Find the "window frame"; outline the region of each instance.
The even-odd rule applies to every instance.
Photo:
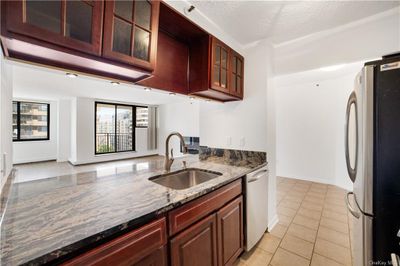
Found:
[[[17,137],[16,139],[12,138],[13,142],[17,142],[36,141],[49,141],[50,139],[50,103],[41,102],[27,101],[13,100],[12,103],[17,103]],[[45,138],[27,138],[21,139],[21,112],[20,107],[22,102],[23,103],[38,104],[47,105],[47,137]]]
[[[99,101],[95,101],[94,110],[95,108],[94,117],[94,149],[95,155],[113,154],[120,153],[131,152],[135,152],[136,150],[136,128],[148,128],[146,127],[139,127],[137,126],[136,115],[136,108],[139,107],[144,108],[148,108],[148,106],[134,105],[131,104],[117,103]],[[98,104],[113,105],[115,110],[115,124],[114,122],[115,127],[114,130],[116,135],[117,129],[117,112],[118,106],[132,107],[132,126],[133,127],[132,134],[132,149],[130,150],[118,151],[117,150],[108,152],[97,152],[97,108]],[[115,138],[115,142],[114,144],[117,149],[117,138]]]

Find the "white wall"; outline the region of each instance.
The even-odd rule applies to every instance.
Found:
[[[158,110],[159,114],[158,119],[159,123],[158,128],[158,140],[159,148],[158,150],[160,155],[165,155],[165,142],[168,135],[172,132],[176,131],[180,133],[184,136],[199,137],[199,111],[200,105],[198,101],[195,101],[191,104],[189,100],[181,103],[164,104],[159,106]],[[180,152],[180,142],[178,138],[174,136],[170,139],[170,143],[169,149],[173,148],[174,152],[174,158],[182,155]]]
[[[58,102],[57,125],[57,162],[63,162],[68,161],[71,151],[71,117],[72,99],[59,99]]]
[[[0,118],[0,171],[1,169],[0,178],[0,191],[1,191],[5,182],[11,171],[12,167],[12,158],[13,154],[12,143],[12,107],[13,87],[12,80],[13,74],[11,65],[4,59],[2,51],[0,51]]]
[[[72,133],[71,138],[71,151],[70,162],[76,165],[81,164],[114,160],[138,157],[140,156],[153,155],[158,153],[158,150],[147,150],[147,129],[143,128],[136,128],[136,152],[129,152],[109,154],[95,155],[95,142],[94,138],[95,130],[95,99],[89,98],[76,98],[72,103],[72,107],[76,109],[72,113],[71,122],[73,123],[71,126]]]
[[[344,130],[346,103],[349,95],[353,88],[354,79],[357,73],[362,67],[362,62],[347,65],[341,69],[330,72],[325,72],[319,69],[288,75],[280,76],[275,78],[277,115],[276,119],[277,137],[277,175],[337,185],[352,191],[352,185],[347,175],[344,154]]]
[[[267,141],[266,137],[267,125],[266,115],[267,111],[266,101],[268,76],[266,72],[268,71],[270,59],[270,48],[267,43],[263,42],[256,46],[245,51],[245,66],[244,81],[245,93],[243,101],[220,103],[213,102],[200,104],[200,126],[201,144],[212,147],[221,148],[235,149],[259,151],[267,151]]]
[[[14,100],[27,101],[46,103],[50,103],[50,139],[41,141],[31,141],[13,142],[13,163],[15,164],[44,161],[53,160],[57,159],[57,137],[58,133],[57,128],[57,122],[58,110],[56,101],[40,100],[23,99],[19,98],[14,98]]]
[[[249,48],[244,51],[245,61],[244,85],[245,89],[244,101],[228,103],[200,103],[200,143],[207,146],[221,148],[260,151],[267,152],[267,157],[269,172],[268,218],[270,228],[277,222],[276,209],[276,185],[275,162],[275,131],[274,98],[274,90],[273,85],[270,81],[273,75],[272,62],[272,48],[267,41],[262,41],[255,46]]]
[[[377,15],[355,22],[333,29],[317,33],[276,46],[274,50],[275,56],[274,64],[275,74],[280,75],[305,71],[332,65],[355,62],[368,59],[380,58],[383,55],[395,52],[400,50],[400,7]]]

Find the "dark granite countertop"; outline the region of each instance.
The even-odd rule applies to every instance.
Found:
[[[163,173],[163,160],[158,158],[136,164],[123,172],[103,175],[95,171],[54,177],[35,181],[12,184],[1,226],[1,240],[0,265],[30,264],[34,265],[52,262],[85,247],[114,235],[128,228],[133,228],[145,220],[149,219],[218,188],[264,165],[259,163],[247,163],[239,167],[226,164],[217,158],[210,158],[204,161],[199,161],[198,156],[191,156],[184,159],[189,162],[187,166],[221,172],[223,175],[194,187],[183,190],[174,190],[157,184],[148,180],[148,178]],[[182,167],[181,159],[176,159],[171,171],[178,170]]]

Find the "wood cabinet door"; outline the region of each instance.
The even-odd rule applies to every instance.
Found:
[[[211,44],[211,65],[210,72],[211,70],[210,77],[210,88],[227,93],[229,93],[229,74],[230,48],[226,45],[214,37],[213,36]]]
[[[38,42],[43,41],[83,52],[97,55],[101,55],[101,46],[103,7],[103,1],[87,1],[65,0],[42,1],[30,0],[19,0],[15,1],[4,1],[2,7],[6,9],[6,28],[8,32],[15,33],[33,38]]]
[[[134,266],[167,266],[167,260],[166,255],[167,257],[166,247],[164,246],[162,247],[161,247],[157,250],[153,252],[149,255],[137,262],[132,265]]]
[[[231,52],[230,69],[230,75],[229,90],[231,95],[234,95],[243,98],[244,73],[244,59],[241,55],[234,51]]]
[[[65,266],[78,266],[82,265],[89,266],[117,265],[122,266],[134,265],[139,266],[151,266],[149,265],[160,266],[167,265],[166,258],[166,245],[167,241],[166,228],[166,218],[162,218],[145,225],[133,231],[121,236],[68,261],[63,264]]]
[[[205,218],[182,232],[172,239],[170,243],[171,247],[171,262],[172,266],[217,266],[217,234],[216,215],[214,214]]]
[[[157,0],[150,1],[144,0],[130,0],[118,1],[110,0],[105,2],[105,18],[104,27],[103,50],[103,56],[107,58],[117,60],[121,62],[134,65],[149,70],[153,70],[155,66],[158,31],[158,23],[160,2]]]
[[[218,260],[219,266],[226,265],[232,265],[233,263],[239,256],[243,250],[243,197],[241,196],[234,200],[224,207],[217,212],[218,243]]]

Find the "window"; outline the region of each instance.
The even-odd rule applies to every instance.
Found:
[[[50,105],[46,103],[27,102],[17,101],[13,101],[13,141],[26,141],[45,140],[49,140]]]
[[[146,107],[136,107],[136,126],[139,127],[148,127],[148,108]]]
[[[95,154],[114,153],[116,152],[135,151],[135,127],[147,127],[147,107],[139,107],[130,105],[96,102],[95,107],[95,130],[96,128],[95,137]],[[140,113],[138,121],[138,112]]]

